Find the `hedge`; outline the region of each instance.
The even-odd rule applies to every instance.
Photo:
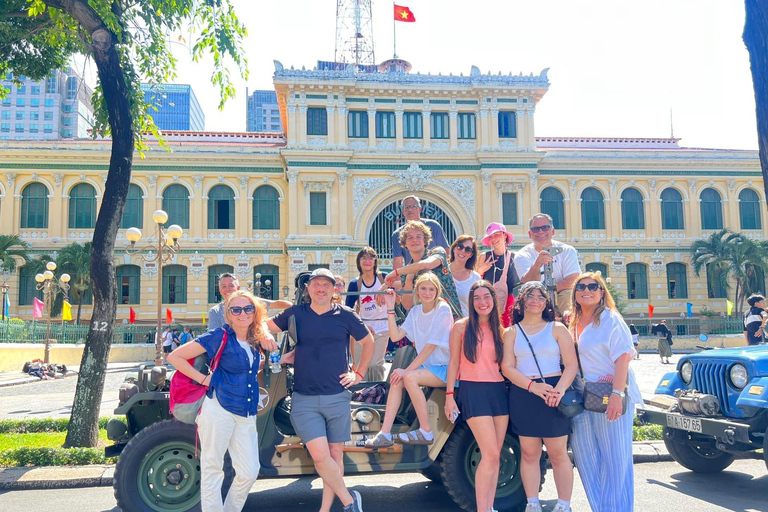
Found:
[[[47,432],[67,432],[70,418],[42,418],[40,419],[8,420],[0,420],[0,434],[17,434]],[[106,429],[106,425],[111,419],[115,418],[122,419],[118,417],[103,417],[99,419],[99,429]]]
[[[116,463],[117,457],[108,458],[104,457],[104,450],[99,448],[33,448],[25,447],[0,452],[0,466],[51,466],[74,465],[107,464]]]

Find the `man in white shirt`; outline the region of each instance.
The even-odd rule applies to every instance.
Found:
[[[555,233],[553,218],[546,213],[537,213],[530,219],[528,235],[532,242],[516,252],[514,262],[517,273],[522,283],[543,280],[542,267],[552,261],[553,267],[553,277],[557,286],[557,309],[561,314],[570,308],[570,299],[571,289],[581,270],[579,266],[577,253],[574,247],[552,239]],[[561,253],[553,257],[544,248],[559,247],[563,249]]]

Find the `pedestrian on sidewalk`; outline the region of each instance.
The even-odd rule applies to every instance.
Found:
[[[177,370],[208,388],[197,421],[200,442],[201,506],[203,512],[240,512],[260,471],[257,421],[259,390],[257,375],[260,367],[260,349],[273,350],[278,348],[265,323],[266,313],[260,301],[248,291],[234,291],[225,302],[225,324],[193,341],[187,343],[170,354],[168,360]],[[213,360],[226,336],[227,340],[222,351],[219,365],[212,374],[204,375],[187,361],[205,353]],[[226,498],[222,504],[221,489],[224,478],[224,458],[228,451],[236,474]]]
[[[766,301],[765,297],[759,294],[752,294],[747,300],[748,305],[750,306],[749,310],[744,313],[744,332],[745,340],[747,345],[756,345],[760,343],[765,339],[764,330],[764,326],[768,317],[766,310]]]
[[[600,413],[586,410],[572,418],[573,431],[571,441],[576,464],[591,508],[594,512],[633,512],[634,502],[633,457],[632,451],[634,407],[642,402],[642,397],[629,364],[633,356],[631,335],[610,294],[599,272],[585,272],[577,277],[572,293],[573,316],[570,327],[575,339],[584,379],[588,382],[613,382],[606,412]],[[627,393],[627,411],[623,413],[623,401]]]
[[[653,331],[658,337],[658,351],[662,364],[669,364],[670,362],[669,358],[672,356],[671,345],[671,340],[672,336],[670,331],[666,324],[666,320],[662,320],[660,323],[653,326]]]

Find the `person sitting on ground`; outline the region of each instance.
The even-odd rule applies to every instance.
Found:
[[[389,336],[395,341],[407,336],[413,341],[418,355],[405,369],[396,369],[392,371],[385,415],[380,432],[373,438],[366,441],[366,446],[378,448],[392,446],[394,442],[391,429],[401,404],[403,388],[407,389],[419,421],[420,429],[405,433],[401,433],[396,440],[404,444],[433,444],[434,437],[430,423],[426,398],[420,386],[439,387],[445,386],[450,355],[449,348],[449,338],[453,320],[451,310],[445,300],[441,298],[441,285],[436,275],[428,271],[417,279],[413,295],[415,305],[410,311],[404,323],[398,327],[396,323],[394,309],[396,298],[394,290],[390,289],[386,297],[389,331]]]

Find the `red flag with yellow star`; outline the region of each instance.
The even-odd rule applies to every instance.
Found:
[[[395,21],[408,22],[415,22],[415,16],[409,8],[404,6],[394,5],[394,17]]]

